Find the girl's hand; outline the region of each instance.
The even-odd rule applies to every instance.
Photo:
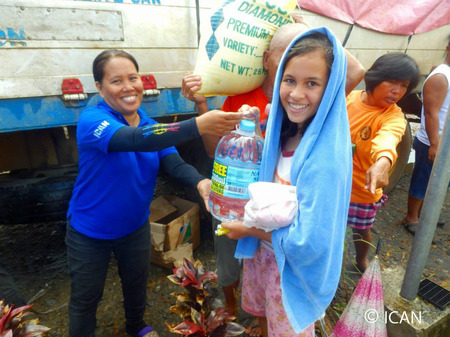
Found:
[[[235,222],[229,222],[225,223],[225,222],[221,224],[222,227],[231,230],[226,234],[228,238],[233,239],[240,239],[248,236],[248,228],[244,226],[242,221],[239,221]]]
[[[211,180],[209,179],[204,179],[200,181],[199,181],[197,185],[197,189],[201,197],[203,198],[205,205],[207,211],[210,212],[209,201],[210,190]]]

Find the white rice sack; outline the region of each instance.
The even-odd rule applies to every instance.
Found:
[[[273,0],[269,1],[255,0],[225,0],[219,8],[213,9],[209,22],[202,23],[199,49],[194,74],[200,75],[202,80],[202,88],[198,93],[206,96],[217,95],[226,95],[230,96],[249,92],[261,85],[266,74],[263,68],[263,54],[268,48],[271,39],[275,31],[284,24],[294,22],[289,14],[296,8],[296,0]]]

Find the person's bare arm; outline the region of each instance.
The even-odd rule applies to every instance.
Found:
[[[346,96],[353,90],[354,90],[364,77],[365,73],[365,70],[361,63],[349,52],[344,48],[347,60],[347,73],[345,91],[346,89]],[[302,15],[294,13],[291,16],[296,24],[297,23],[304,24],[308,29],[312,27],[307,23]]]
[[[357,59],[349,52],[344,48],[347,60],[347,72],[346,83],[345,87],[346,95],[350,94],[351,91],[354,90],[364,77],[365,73],[365,69]]]
[[[425,119],[425,127],[430,143],[430,147],[428,153],[428,159],[431,163],[434,161],[439,143],[439,112],[445,99],[447,92],[447,86],[448,86],[446,77],[442,74],[436,74],[432,76],[425,82],[423,90],[423,103]]]
[[[182,86],[181,90],[184,97],[189,100],[195,103],[199,115],[206,113],[209,109],[207,104],[206,97],[195,93],[200,90],[202,85],[201,78],[200,76],[192,74],[188,74],[183,78],[182,82]]]
[[[187,99],[195,103],[199,116],[201,116],[208,112],[209,110],[207,103],[206,97],[195,93],[200,90],[202,85],[201,78],[200,76],[192,74],[188,74],[183,78],[182,83],[182,93],[185,97]],[[202,138],[207,155],[211,158],[214,158],[215,154],[215,150],[221,137],[209,134],[203,134]]]
[[[252,236],[266,241],[271,242],[272,233],[254,227],[250,228],[244,226],[242,221],[235,222],[222,223],[221,226],[229,230],[226,234],[228,238],[233,239],[239,239],[243,238],[247,236]]]
[[[303,24],[308,27],[308,29],[312,27],[309,25],[301,14],[293,13],[291,14],[290,14],[295,23],[298,23]]]

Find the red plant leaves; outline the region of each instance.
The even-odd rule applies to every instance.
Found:
[[[12,329],[11,331],[9,328],[9,330],[1,332],[0,333],[0,337],[13,337]]]
[[[197,269],[191,261],[185,258],[183,262],[183,266],[182,267],[185,274],[188,279],[192,281],[192,283],[197,283]]]
[[[198,325],[192,322],[188,321],[185,321],[170,329],[171,332],[181,334],[187,336],[189,336],[199,332],[203,334],[202,336],[204,336],[205,331]]]
[[[9,306],[4,304],[3,299],[0,303],[0,337],[31,337],[39,335],[44,332],[51,330],[44,326],[37,324],[39,319],[25,320],[25,317],[32,313],[25,311],[33,306],[31,305],[27,305],[20,307],[14,309],[13,305]]]
[[[202,337],[217,337],[236,336],[240,335],[244,332],[245,328],[238,324],[232,322],[236,317],[228,313],[226,309],[222,307],[213,310],[212,303],[215,303],[209,291],[209,283],[216,283],[217,275],[213,272],[204,270],[203,265],[197,260],[195,264],[185,258],[182,266],[173,269],[173,275],[168,276],[170,281],[185,288],[185,293],[174,292],[172,295],[176,297],[178,305],[170,307],[170,312],[178,314],[184,321],[178,325],[166,323],[167,328],[172,332],[183,336]]]

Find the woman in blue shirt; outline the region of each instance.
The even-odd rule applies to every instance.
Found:
[[[69,336],[74,337],[94,337],[96,322],[96,310],[102,295],[111,253],[116,257],[122,285],[127,333],[132,336],[143,337],[157,336],[157,332],[143,322],[150,257],[150,230],[148,221],[149,207],[153,197],[159,167],[163,166],[168,174],[189,186],[196,187],[204,200],[208,200],[210,180],[200,175],[196,169],[182,160],[174,146],[188,140],[207,134],[222,136],[230,132],[242,117],[242,113],[228,113],[213,110],[202,116],[171,124],[160,124],[146,116],[140,108],[143,95],[143,87],[137,62],[130,54],[120,50],[106,50],[97,56],[93,64],[93,72],[96,85],[103,99],[96,107],[88,108],[81,114],[77,128],[77,141],[79,152],[79,170],[68,212],[68,227],[66,241],[71,282],[71,293],[69,307]]]

